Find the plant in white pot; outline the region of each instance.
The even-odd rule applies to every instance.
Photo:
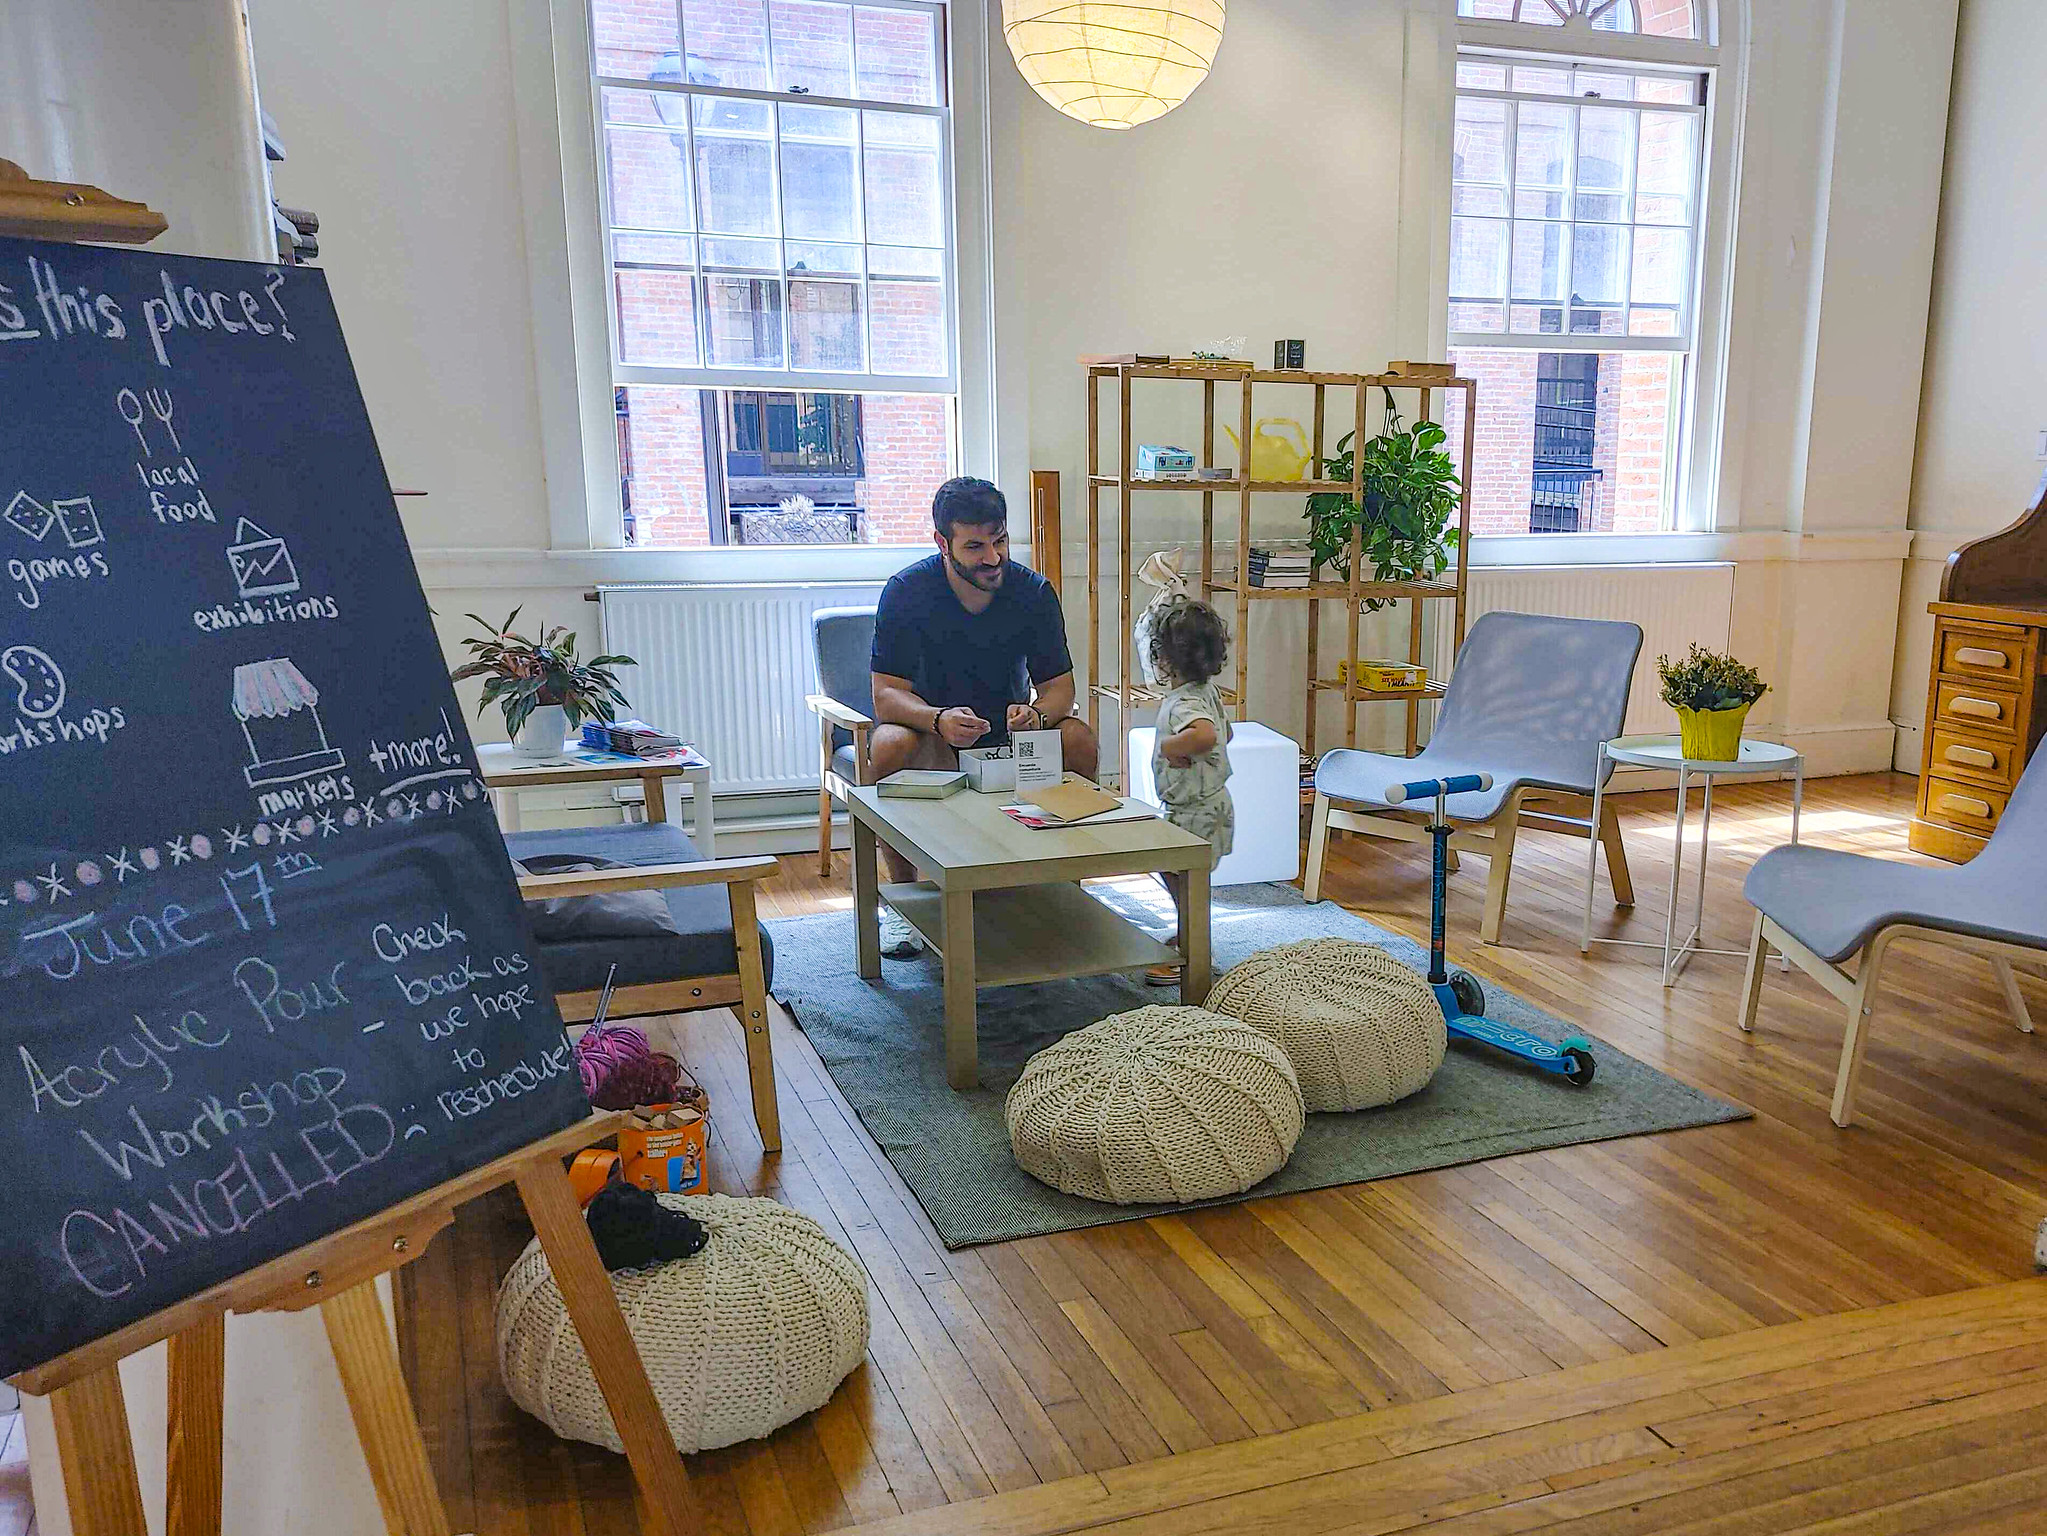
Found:
[[[503,709],[508,735],[522,756],[545,757],[561,752],[566,739],[587,717],[610,722],[627,703],[612,670],[618,666],[637,664],[627,655],[602,655],[583,662],[576,657],[576,634],[563,626],[542,626],[537,639],[527,639],[512,630],[519,611],[516,607],[501,626],[493,626],[476,614],[467,615],[484,633],[483,637],[466,639],[461,643],[473,653],[473,659],[451,672],[453,681],[485,676],[478,712],[495,702]]]

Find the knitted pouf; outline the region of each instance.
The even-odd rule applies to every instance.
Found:
[[[1226,973],[1213,986],[1206,1007],[1253,1025],[1276,1041],[1293,1065],[1309,1112],[1348,1111],[1395,1102],[1425,1087],[1444,1059],[1447,1040],[1443,1013],[1426,979],[1379,948],[1354,940],[1326,936],[1259,951]]]
[[[865,1357],[869,1324],[866,1275],[856,1260],[833,1243],[818,1223],[771,1200],[659,1194],[661,1203],[706,1225],[708,1246],[689,1259],[611,1274],[612,1285],[678,1450],[689,1453],[759,1437],[824,1404],[837,1386]],[[496,1340],[501,1376],[513,1401],[561,1435],[621,1451],[623,1446],[538,1240],[529,1245],[502,1282],[496,1302]]]
[[[1006,1119],[1016,1161],[1025,1171],[1054,1188],[1096,1200],[1124,1204],[1198,1201],[1244,1192],[1283,1166],[1304,1126],[1305,1111],[1293,1068],[1268,1036],[1235,1020],[1199,1008],[1147,1006],[1084,1027],[1030,1058],[1006,1100]]]

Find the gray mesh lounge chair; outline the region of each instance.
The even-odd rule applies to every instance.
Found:
[[[806,706],[820,718],[819,856],[821,877],[832,876],[832,819],[834,795],[843,798],[847,786],[868,783],[867,744],[873,725],[871,662],[875,608],[820,609],[812,617],[813,638],[820,693],[806,697]]]
[[[1741,1029],[1753,1028],[1767,959],[1773,947],[1813,977],[1847,1008],[1847,1024],[1831,1113],[1837,1126],[1850,1126],[1880,971],[1889,945],[1898,938],[1934,941],[1976,951],[1990,960],[2018,1029],[2030,1033],[2033,1027],[2010,964],[2013,958],[2039,960],[2047,947],[2047,754],[2036,756],[2017,785],[1987,846],[1970,863],[1957,867],[1926,867],[1809,846],[1779,847],[1759,858],[1746,879],[1743,893],[1757,912],[1739,1012]],[[1852,975],[1839,963],[1860,952],[1862,961]]]
[[[1550,801],[1590,801],[1600,761],[1598,744],[1620,734],[1643,631],[1631,623],[1490,612],[1473,624],[1461,650],[1430,743],[1415,759],[1344,749],[1328,752],[1319,764],[1304,891],[1310,902],[1319,899],[1329,827],[1421,844],[1429,839],[1419,815],[1387,809],[1379,794],[1392,781],[1483,772],[1493,775],[1492,790],[1450,796],[1451,849],[1486,854],[1491,865],[1480,936],[1483,943],[1498,943],[1517,831],[1523,826],[1589,837],[1595,833],[1588,816],[1563,815]],[[1608,801],[1597,834],[1604,845],[1616,905],[1633,905],[1632,888],[1615,809]]]

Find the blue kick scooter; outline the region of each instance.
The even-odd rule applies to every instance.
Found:
[[[1555,1045],[1527,1031],[1485,1017],[1485,996],[1480,982],[1464,970],[1447,971],[1445,960],[1445,921],[1448,842],[1452,830],[1447,821],[1446,802],[1450,794],[1490,790],[1491,775],[1482,773],[1388,785],[1380,796],[1390,807],[1434,797],[1433,817],[1426,827],[1432,838],[1432,900],[1429,983],[1445,1017],[1448,1034],[1488,1045],[1581,1087],[1593,1081],[1596,1063],[1583,1036],[1572,1036]]]

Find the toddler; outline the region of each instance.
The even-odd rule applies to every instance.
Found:
[[[1156,674],[1171,685],[1158,707],[1152,768],[1156,792],[1169,822],[1211,843],[1211,868],[1233,849],[1234,813],[1227,782],[1231,770],[1225,748],[1231,728],[1213,680],[1221,671],[1228,651],[1228,635],[1221,618],[1206,602],[1190,601],[1171,604],[1153,624],[1149,655]],[[1179,965],[1161,965],[1146,972],[1148,985],[1176,985],[1181,977]],[[1175,872],[1160,874],[1178,904],[1184,897],[1185,875]]]

